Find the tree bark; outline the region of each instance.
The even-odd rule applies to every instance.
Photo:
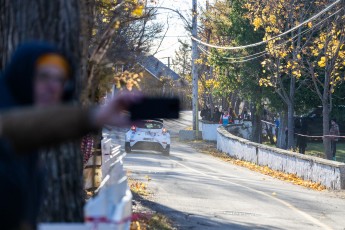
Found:
[[[46,178],[44,186],[43,202],[39,217],[39,222],[82,222],[83,220],[84,190],[82,173],[83,169],[83,160],[80,151],[80,142],[76,143],[66,143],[57,147],[41,152],[41,161],[44,165],[46,169]]]
[[[326,87],[330,85],[331,79],[330,73],[325,73],[324,85],[325,85],[323,92],[322,98],[323,114],[323,136],[328,135],[329,135],[330,131],[330,114],[331,110],[330,103],[331,92],[330,91],[330,87]],[[332,160],[333,157],[331,151],[331,139],[328,137],[323,137],[323,139],[324,151],[327,159]]]
[[[237,116],[241,114],[240,113],[239,110],[240,112],[241,99],[240,98],[237,98],[236,103],[234,109],[234,111]]]
[[[237,99],[238,99],[237,92],[234,92],[230,98],[231,98],[229,102],[229,108],[230,106],[233,110],[235,108]]]
[[[287,149],[292,149],[294,146],[294,107],[292,103],[289,103],[288,106],[288,138]]]
[[[0,0],[0,48],[1,52],[0,57],[0,69],[5,66],[16,47],[23,42],[33,40],[42,40],[56,44],[65,53],[74,61],[75,72],[78,93],[82,91],[82,83],[86,78],[86,71],[88,40],[86,34],[82,34],[81,12],[86,3],[92,1],[82,0],[58,0],[54,1],[38,0]],[[42,221],[72,221],[74,222],[83,221],[83,186],[82,157],[79,150],[81,143],[66,143],[66,144],[44,155],[44,161],[43,165],[47,168],[46,180],[48,186],[48,190],[44,198],[44,215],[39,219]],[[56,216],[57,211],[59,216]]]
[[[294,148],[295,143],[294,136],[294,127],[295,129],[294,122],[294,108],[295,102],[294,100],[296,88],[296,80],[294,76],[290,76],[290,82],[289,97],[287,105],[288,109],[288,144],[287,149],[291,149]]]
[[[285,131],[287,127],[288,119],[288,112],[286,111],[280,113],[280,125],[278,131],[277,147],[280,148],[285,149],[287,148],[286,137]]]
[[[248,111],[249,107],[249,103],[246,99],[246,101],[244,101],[243,107],[241,112],[242,114],[245,107]]]
[[[330,114],[329,103],[326,102],[328,101],[324,101],[323,104],[323,135],[329,135],[330,128],[330,124],[329,123],[330,119],[329,114]],[[331,142],[330,138],[326,137],[323,138],[324,151],[327,159],[332,160],[333,158],[331,151]]]
[[[255,105],[253,105],[251,106],[252,122],[252,141],[257,143],[261,143],[262,141],[262,127],[261,116],[257,109]]]

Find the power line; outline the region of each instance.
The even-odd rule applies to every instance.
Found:
[[[239,60],[247,58],[249,58],[259,55],[268,53],[267,51],[263,51],[261,52],[260,52],[250,55],[239,57],[232,58],[228,57],[222,57],[218,55],[217,56],[223,59],[232,60]],[[211,52],[206,50],[199,45],[200,46],[198,46],[201,51],[206,54],[210,56],[213,55]]]
[[[235,60],[232,62],[227,62],[230,63],[239,63],[248,61],[253,60],[257,58],[261,57],[268,53],[268,51],[264,51],[253,54],[245,56],[232,58],[228,57],[221,57],[219,58],[230,60]],[[322,20],[316,24],[309,28],[294,36],[288,40],[273,47],[273,49],[277,48],[289,42],[292,42],[295,38],[308,32],[322,24],[325,21],[330,18],[339,13],[342,9],[340,9],[338,10],[326,18]],[[198,48],[204,53],[210,56],[213,55],[212,53],[204,49],[199,45]]]
[[[341,2],[343,0],[336,0],[336,1],[328,6],[323,10],[296,26],[284,32],[279,35],[275,36],[264,41],[259,42],[243,46],[231,47],[225,46],[221,46],[210,44],[207,43],[200,40],[193,36],[191,36],[192,39],[200,44],[204,45],[208,47],[219,49],[230,50],[236,50],[259,46],[267,43],[270,41],[274,40],[283,36],[300,28],[301,27],[314,20],[331,9],[337,4]]]
[[[243,57],[241,61],[240,59],[238,60],[232,61],[230,62],[226,62],[229,63],[240,63],[250,61],[263,56],[266,55],[267,51],[262,52],[251,55],[248,55],[253,57],[251,58],[247,59],[243,59]],[[199,49],[204,52],[209,52],[207,51],[199,46]],[[253,56],[255,55],[259,55],[254,57]],[[223,62],[225,62],[224,60]]]

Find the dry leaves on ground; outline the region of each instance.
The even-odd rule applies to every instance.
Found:
[[[131,191],[139,195],[144,196],[148,196],[150,194],[148,190],[147,189],[147,183],[142,182],[131,178],[128,178],[128,184],[129,186]]]
[[[134,219],[131,225],[130,230],[172,230],[171,224],[169,220],[164,216],[159,214],[146,214],[134,213]]]
[[[265,175],[295,184],[303,186],[314,190],[321,191],[327,188],[319,183],[304,180],[295,174],[291,174],[278,171],[272,169],[267,166],[260,166],[254,163],[249,162],[233,158],[232,158],[224,153],[220,152],[215,148],[214,144],[201,141],[194,141],[189,143],[195,148],[201,151],[201,152],[209,154],[218,158],[222,160],[239,166],[247,168],[253,171],[259,172]]]
[[[148,183],[152,180],[147,174],[144,178],[148,181],[143,182],[130,177],[131,173],[130,171],[127,171],[128,180],[128,184],[133,194],[133,213],[131,225],[130,230],[172,230],[174,229],[169,219],[163,215],[157,213],[149,207],[142,204],[141,199],[152,199],[151,195],[152,195],[148,188]]]

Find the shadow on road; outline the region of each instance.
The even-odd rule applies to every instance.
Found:
[[[216,216],[212,217],[208,217],[180,211],[171,208],[155,202],[147,199],[137,194],[133,193],[134,199],[140,202],[144,206],[149,208],[157,212],[166,216],[173,222],[175,227],[182,230],[187,229],[205,229],[210,230],[214,229],[221,230],[227,229],[232,230],[249,230],[253,229],[260,230],[278,230],[282,229],[273,226],[267,225],[256,225],[243,222],[234,222],[228,223],[230,222],[224,219],[223,220]]]
[[[183,159],[174,155],[174,153],[172,153],[169,155],[165,155],[158,151],[144,150],[134,150],[129,154],[126,155],[130,158],[133,157],[135,157],[137,155],[141,156],[145,156],[148,159],[157,159],[157,157],[162,157],[164,160],[164,157],[174,160],[179,161],[183,161]]]

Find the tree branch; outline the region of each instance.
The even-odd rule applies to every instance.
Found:
[[[192,27],[189,21],[177,10],[171,8],[165,7],[161,7],[161,6],[159,7],[146,7],[149,8],[160,9],[167,10],[171,11],[179,15],[179,16],[184,22],[186,26],[189,30],[190,32]]]
[[[158,46],[156,50],[153,54],[153,55],[157,54],[162,44],[164,39],[165,39],[167,33],[170,27],[169,20],[167,16],[167,28]]]

